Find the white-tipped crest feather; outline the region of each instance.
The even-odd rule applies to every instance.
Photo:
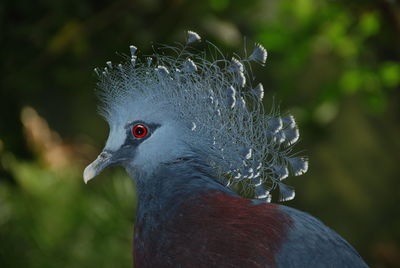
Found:
[[[260,82],[252,91],[253,93],[259,101],[262,101],[264,97],[264,89],[262,84]]]
[[[135,57],[136,56],[137,48],[136,46],[130,45],[129,49],[130,48],[131,57]]]
[[[283,183],[278,183],[279,186],[280,196],[279,200],[282,201],[288,201],[294,199],[295,195],[295,191],[292,187],[287,185]]]
[[[182,70],[183,72],[192,73],[190,72],[195,72],[197,71],[197,67],[195,63],[189,58],[183,63]]]
[[[266,62],[267,56],[267,52],[265,48],[261,45],[260,44],[256,44],[254,49],[252,53],[249,57],[248,59],[251,60],[258,62],[262,64],[263,64]]]
[[[188,44],[198,41],[202,40],[201,39],[200,35],[193,31],[187,31],[187,38],[186,43]]]

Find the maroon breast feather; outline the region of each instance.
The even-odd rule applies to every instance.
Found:
[[[141,243],[145,251],[135,252],[135,267],[272,267],[276,266],[275,257],[286,238],[288,229],[292,224],[292,220],[279,209],[279,205],[269,203],[255,204],[250,200],[228,195],[224,193],[211,191],[188,199],[178,205],[175,213],[159,228],[150,235],[143,236],[140,226],[136,226],[136,234],[135,243]]]

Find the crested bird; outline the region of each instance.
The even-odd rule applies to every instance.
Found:
[[[288,177],[302,175],[308,170],[308,158],[292,151],[294,146],[299,140],[299,131],[294,117],[288,114],[280,115],[277,108],[266,113],[263,105],[264,89],[260,82],[256,85],[249,66],[253,62],[264,65],[268,54],[262,45],[256,44],[250,56],[226,59],[217,47],[210,43],[212,56],[193,48],[202,38],[196,33],[188,30],[186,42],[173,47],[166,45],[143,59],[137,56],[137,47],[130,46],[130,54],[126,63],[114,65],[109,61],[103,70],[95,69],[99,79],[98,94],[101,101],[100,113],[108,122],[110,130],[108,139],[102,152],[84,171],[85,184],[108,166],[122,165],[137,185],[138,203],[134,235],[134,267],[368,267],[353,247],[334,231],[309,214],[286,206],[270,202],[274,188],[279,194],[278,202],[294,199],[294,189],[283,182]],[[251,199],[240,197],[243,192],[255,198]]]

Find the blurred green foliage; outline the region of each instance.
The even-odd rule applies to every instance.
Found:
[[[115,168],[105,173],[88,185],[83,184],[81,176],[84,166],[92,160],[101,149],[108,132],[106,125],[96,113],[95,80],[92,71],[94,66],[104,66],[105,60],[120,61],[122,57],[116,53],[128,53],[128,45],[136,44],[143,54],[152,52],[152,43],[171,43],[184,40],[184,30],[192,29],[222,48],[228,56],[247,47],[251,50],[253,41],[263,44],[269,53],[266,67],[252,70],[267,90],[267,99],[278,99],[282,110],[289,110],[297,116],[301,127],[302,141],[298,147],[305,149],[310,158],[310,171],[304,176],[288,181],[297,188],[297,198],[287,205],[306,211],[321,219],[350,241],[372,267],[400,267],[400,214],[398,209],[400,184],[398,168],[400,161],[400,4],[394,0],[339,0],[335,1],[323,0],[167,0],[108,1],[72,0],[47,1],[5,0],[0,4],[0,54],[1,58],[0,101],[0,267],[131,267],[131,251],[136,200],[135,186],[122,169]]]

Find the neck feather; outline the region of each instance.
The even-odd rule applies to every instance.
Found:
[[[144,217],[148,218],[152,215],[157,215],[157,219],[163,215],[168,216],[179,204],[192,197],[210,191],[218,191],[233,196],[237,196],[233,191],[219,182],[216,178],[211,168],[197,159],[193,158],[187,158],[177,160],[173,162],[160,165],[152,174],[141,173],[139,174],[128,167],[127,170],[131,177],[134,178],[137,184],[138,198],[137,221],[141,221]]]

